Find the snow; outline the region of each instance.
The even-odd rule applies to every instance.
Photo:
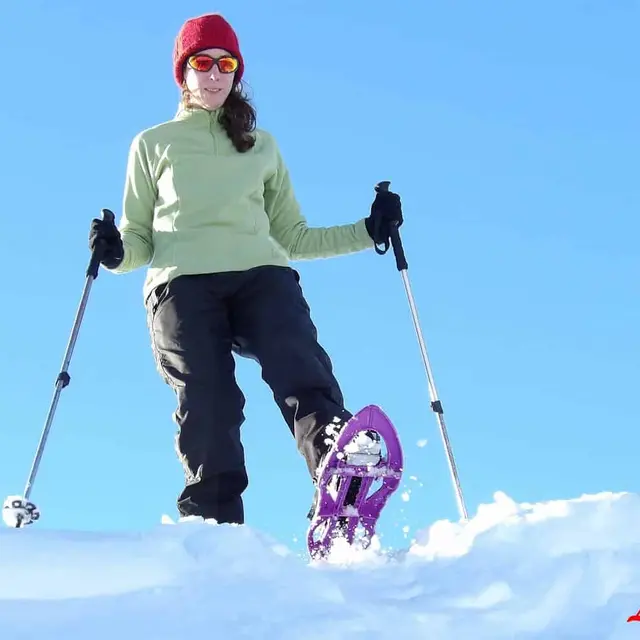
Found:
[[[11,495],[6,498],[2,506],[2,518],[5,525],[9,527],[16,527],[22,524],[30,524],[39,517],[37,507],[19,495]]]
[[[482,505],[468,523],[440,521],[419,532],[412,544],[402,551],[377,548],[364,553],[338,549],[332,562],[315,563],[252,527],[188,521],[175,524],[160,523],[146,531],[107,533],[47,530],[41,522],[19,530],[0,529],[0,638],[8,640],[140,640],[181,640],[194,637],[234,639],[321,640],[427,640],[640,639],[640,621],[626,622],[640,610],[640,496],[629,493],[604,493],[535,504],[518,504],[502,493],[495,494],[493,503]]]

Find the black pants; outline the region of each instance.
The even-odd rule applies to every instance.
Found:
[[[332,371],[331,361],[317,340],[317,332],[301,289],[297,272],[290,268],[266,266],[242,272],[181,276],[156,289],[147,300],[148,319],[155,359],[163,378],[176,391],[177,407],[174,417],[177,424],[176,449],[185,470],[186,485],[177,501],[181,515],[198,515],[224,522],[244,523],[242,494],[249,483],[239,429],[244,421],[244,396],[236,382],[234,352],[258,360],[263,379],[269,386],[313,478],[326,446],[322,428],[335,417],[345,419],[352,415],[344,409],[342,393]]]

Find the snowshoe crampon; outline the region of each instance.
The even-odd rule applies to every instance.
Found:
[[[401,444],[396,429],[383,411],[375,405],[369,405],[353,416],[340,432],[336,440],[324,459],[318,473],[315,505],[308,530],[307,543],[310,556],[315,559],[326,557],[330,554],[334,541],[339,538],[345,539],[349,544],[367,548],[374,537],[378,520],[387,501],[399,486],[403,468],[403,456]],[[379,453],[373,460],[369,453],[360,451],[354,444],[366,433],[370,441],[379,442]]]

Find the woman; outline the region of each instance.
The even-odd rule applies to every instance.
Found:
[[[248,484],[240,433],[245,399],[235,380],[233,352],[256,359],[313,478],[328,444],[327,425],[341,425],[350,417],[328,355],[320,345],[296,272],[287,260],[323,258],[369,249],[388,240],[390,224],[402,224],[400,198],[394,193],[378,193],[368,217],[354,224],[310,229],[299,211],[286,167],[273,136],[255,126],[256,113],[242,92],[243,59],[235,32],[220,14],[208,14],[186,21],[176,39],[173,58],[175,79],[182,92],[181,108],[173,119],[138,133],[131,146],[125,181],[122,217],[119,227],[99,219],[92,220],[89,245],[92,250],[102,241],[104,268],[121,274],[149,264],[144,293],[154,356],[161,375],[177,394],[176,447],[187,478],[177,503],[181,516],[193,515],[238,524],[244,523],[242,495]]]

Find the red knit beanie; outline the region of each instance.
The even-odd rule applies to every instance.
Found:
[[[186,21],[182,26],[176,38],[173,55],[174,75],[177,84],[181,87],[184,80],[183,72],[185,63],[191,55],[201,50],[209,48],[223,48],[238,58],[239,65],[234,78],[234,82],[239,82],[244,72],[244,62],[240,50],[237,36],[230,24],[219,14],[206,14]]]

